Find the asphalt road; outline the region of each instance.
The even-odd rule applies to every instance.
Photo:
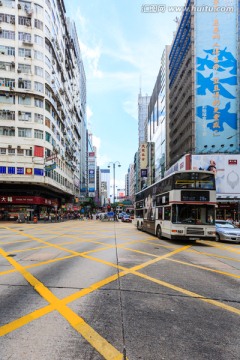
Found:
[[[211,241],[181,242],[159,239],[148,234],[137,231],[133,224],[95,221],[91,220],[80,221],[76,220],[62,223],[36,224],[20,224],[0,223],[0,360],[98,360],[103,359],[122,360],[240,360],[240,244],[218,243]]]

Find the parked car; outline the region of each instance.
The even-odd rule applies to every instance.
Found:
[[[227,221],[223,220],[217,220],[215,221],[216,229],[216,241],[228,241],[240,243],[240,228]]]
[[[122,212],[118,214],[118,218],[121,219],[122,219],[123,215],[124,216],[128,214],[126,212]]]
[[[125,215],[123,216],[122,217],[122,222],[127,222],[131,223],[132,221],[131,217],[129,216],[131,215]]]

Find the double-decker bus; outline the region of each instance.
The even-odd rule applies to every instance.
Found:
[[[142,230],[157,236],[158,238],[165,237],[171,239],[193,240],[200,239],[215,239],[215,220],[216,194],[215,177],[214,172],[197,170],[189,170],[187,171],[178,171],[171,174],[136,194],[134,208],[135,214],[134,221],[138,230]]]

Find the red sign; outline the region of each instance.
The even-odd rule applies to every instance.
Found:
[[[44,155],[44,148],[40,146],[34,146],[34,156],[37,157],[43,157]]]
[[[53,206],[56,202],[56,200],[52,200],[43,198],[42,197],[26,196],[0,196],[0,204],[25,204],[44,205],[48,205]]]
[[[230,165],[237,165],[237,159],[231,160],[230,158],[228,161],[229,166]]]
[[[32,168],[26,168],[25,170],[25,174],[28,175],[32,175]]]

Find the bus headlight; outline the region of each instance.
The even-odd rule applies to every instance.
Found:
[[[183,232],[185,231],[181,230],[172,229],[171,232],[174,233],[179,233],[183,234]]]

